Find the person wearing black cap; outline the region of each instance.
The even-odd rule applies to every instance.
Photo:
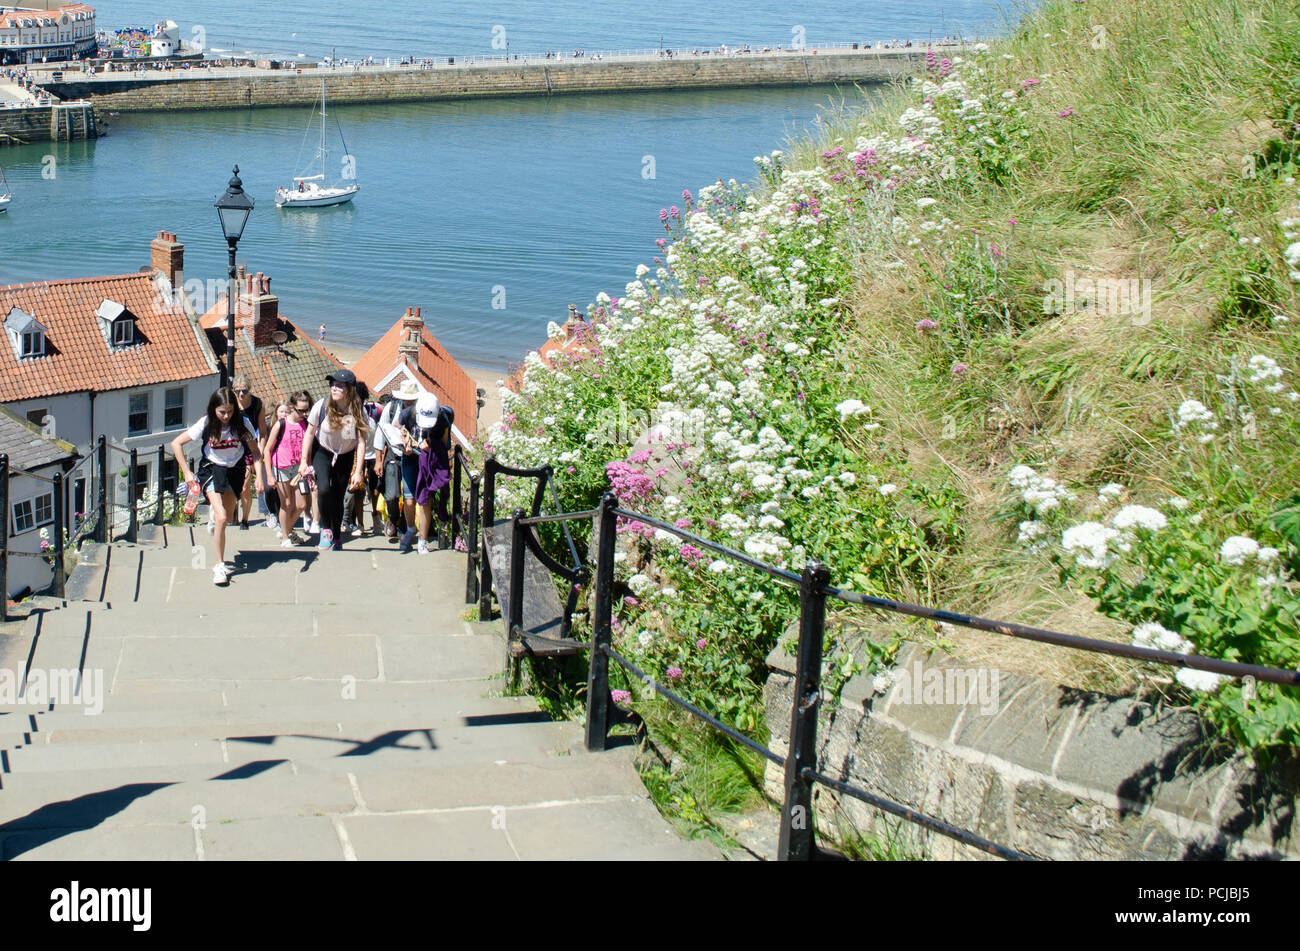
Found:
[[[348,490],[364,486],[364,452],[358,452],[358,444],[366,439],[369,422],[357,393],[355,376],[350,370],[340,369],[329,375],[330,396],[317,402],[309,413],[307,430],[304,440],[300,475],[305,475],[309,467],[314,470],[321,510],[320,549],[342,550],[341,528],[344,504]]]

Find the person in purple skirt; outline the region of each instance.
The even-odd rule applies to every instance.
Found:
[[[450,465],[451,425],[454,420],[454,411],[449,407],[440,407],[435,395],[427,393],[418,398],[415,409],[416,421],[419,431],[418,445],[420,452],[416,483],[416,502],[419,509],[420,537],[418,548],[419,554],[427,554],[431,529],[433,504],[436,498],[438,509],[439,533],[449,521],[447,488],[451,480]]]

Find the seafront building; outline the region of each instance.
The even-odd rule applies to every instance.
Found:
[[[82,3],[61,3],[56,0],[28,0],[21,6],[0,5],[0,65],[37,63],[45,60],[59,61],[93,57],[97,50],[95,8]]]

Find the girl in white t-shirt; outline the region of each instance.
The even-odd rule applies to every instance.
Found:
[[[217,562],[213,571],[213,584],[227,585],[232,570],[224,560],[226,528],[235,519],[238,502],[247,474],[245,456],[251,455],[256,466],[261,460],[256,427],[236,411],[236,396],[229,387],[214,391],[209,401],[206,415],[172,441],[172,450],[186,483],[198,482],[214,512],[214,543]],[[184,445],[196,440],[203,442],[202,455],[197,475],[191,471],[183,451]]]

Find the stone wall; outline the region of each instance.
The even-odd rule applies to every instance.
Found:
[[[1033,856],[1048,859],[1181,859],[1300,858],[1300,836],[1293,827],[1300,782],[1300,759],[1292,755],[1259,772],[1242,756],[1211,748],[1198,717],[1185,710],[1157,710],[1148,704],[1086,692],[985,668],[985,694],[968,690],[977,674],[949,658],[928,658],[920,646],[908,645],[900,652],[892,684],[859,676],[848,681],[837,702],[824,702],[818,732],[818,766],[821,772]],[[863,833],[902,844],[904,853],[944,859],[988,859],[983,852],[883,814],[852,798],[839,799],[825,787],[816,787],[816,828]],[[783,756],[788,748],[794,659],[779,649],[771,653],[765,695],[772,749]],[[778,802],[782,800],[783,771],[768,763],[767,789]],[[938,685],[944,675],[961,689],[944,697],[918,687]]]
[[[409,67],[362,71],[269,70],[250,75],[208,78],[205,71],[44,84],[44,88],[63,98],[89,98],[100,107],[118,111],[162,111],[309,105],[319,100],[321,75],[325,76],[332,103],[458,99],[499,96],[537,96],[661,89],[804,85],[888,81],[913,73],[923,66],[923,50],[891,51],[862,51],[824,54],[798,53],[695,57],[683,56],[670,60],[606,61],[536,61],[526,64],[457,66],[428,69]]]
[[[0,146],[53,141],[55,136],[54,106],[34,106],[25,108],[0,109]],[[71,136],[68,132],[68,124],[63,124],[59,140],[94,138],[97,134],[97,121],[93,106],[85,108],[85,123],[78,107],[72,107],[63,111],[71,125]]]

